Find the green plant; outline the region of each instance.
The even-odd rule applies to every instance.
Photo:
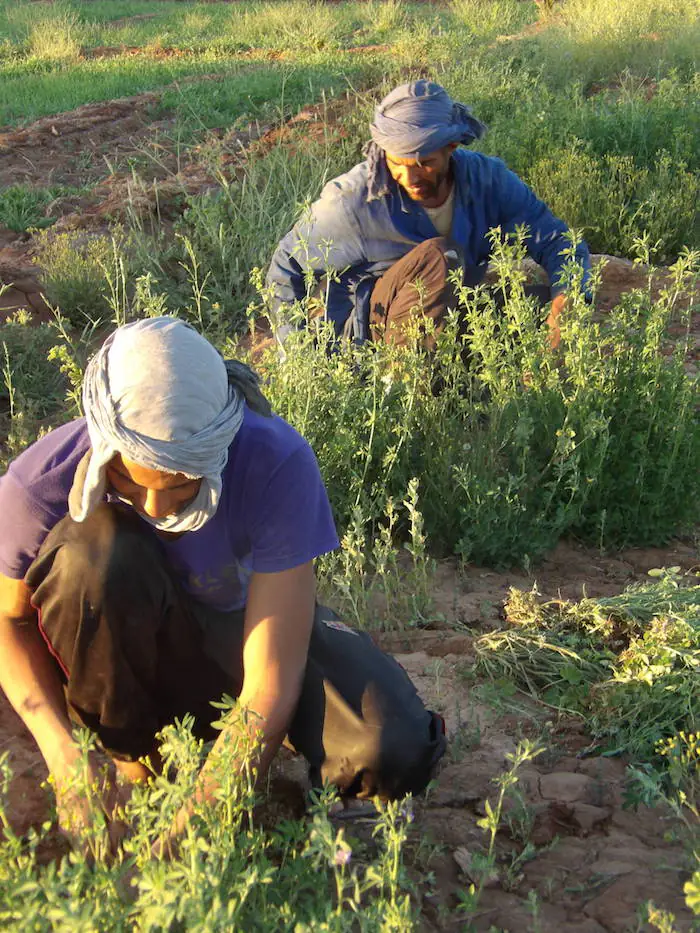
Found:
[[[109,858],[104,814],[96,806],[91,824],[76,828],[83,841],[80,849],[46,866],[37,855],[50,824],[19,838],[14,832],[4,803],[0,803],[0,916],[7,929],[28,923],[36,930],[62,929],[115,931],[141,929],[234,929],[265,930],[325,929],[334,933],[380,929],[402,933],[415,929],[402,856],[411,811],[409,802],[379,805],[380,815],[374,834],[374,844],[357,860],[343,830],[334,828],[327,814],[334,795],[329,792],[317,799],[306,821],[279,821],[271,831],[258,824],[253,768],[231,768],[231,760],[251,761],[252,747],[242,740],[225,749],[213,764],[221,787],[214,804],[197,804],[179,844],[178,854],[167,860],[153,856],[153,843],[165,831],[183,802],[189,799],[206,748],[192,738],[190,719],[163,730],[160,749],[165,770],[146,784],[136,786],[117,814],[132,828],[116,855]],[[6,793],[10,775],[5,754],[0,761],[0,781]],[[84,783],[85,768],[75,774],[76,788],[82,795],[94,793]],[[83,739],[83,755],[95,754],[90,738]]]
[[[626,255],[633,254],[635,242],[647,231],[654,230],[653,260],[663,262],[673,260],[685,246],[696,247],[700,243],[693,206],[700,195],[697,173],[662,149],[655,153],[654,168],[637,167],[633,156],[608,154],[598,157],[574,148],[549,153],[535,164],[528,173],[530,182],[543,200],[548,203],[554,212],[582,231],[592,251]]]
[[[3,413],[0,417],[0,468],[5,469],[10,461],[41,435],[47,427],[65,420],[62,404],[65,391],[65,381],[49,359],[50,349],[55,342],[55,332],[49,324],[34,325],[26,313],[18,312],[10,321],[0,326],[0,364],[2,371],[0,382],[0,403]]]
[[[471,752],[479,748],[482,740],[482,724],[478,714],[467,711],[463,719],[463,711],[457,706],[457,723],[451,731],[450,741],[448,745],[447,753],[450,761],[455,762],[460,762]]]
[[[675,921],[675,917],[671,912],[658,908],[651,901],[643,907],[643,921],[653,925],[653,927],[661,933],[676,933]]]
[[[496,802],[492,805],[488,799],[484,802],[485,816],[479,820],[477,825],[484,830],[487,840],[487,848],[485,853],[475,853],[471,855],[470,873],[476,880],[472,881],[466,891],[459,892],[459,908],[467,921],[475,916],[486,884],[494,875],[498,876],[496,850],[496,837],[501,825],[502,816],[506,799],[518,781],[518,771],[523,765],[537,756],[543,750],[531,742],[526,740],[519,744],[515,752],[505,754],[510,764],[509,769],[493,779],[499,788]],[[473,930],[471,923],[466,929]]]
[[[150,273],[161,291],[170,295],[171,303],[193,317],[199,325],[215,333],[224,326],[227,334],[243,331],[246,319],[246,310],[256,294],[251,282],[251,269],[266,263],[277,241],[293,222],[296,203],[315,196],[330,173],[332,153],[329,140],[307,141],[301,132],[296,137],[299,150],[290,156],[288,146],[276,146],[263,156],[249,156],[243,177],[230,181],[216,170],[222,188],[186,199],[182,216],[176,225],[176,237],[166,237],[157,228],[151,232],[145,225],[136,231],[135,248],[138,267]]]
[[[358,503],[355,507],[351,525],[342,538],[340,551],[319,560],[319,586],[326,597],[349,622],[363,629],[406,628],[421,623],[429,614],[432,602],[430,592],[433,562],[426,554],[421,515],[418,509],[418,480],[411,480],[403,504],[409,520],[409,539],[403,546],[411,558],[404,561],[396,546],[397,527],[399,515],[391,498],[387,499],[384,521],[377,523],[373,544],[370,539],[374,523]]]
[[[24,232],[32,228],[43,228],[51,225],[56,219],[46,214],[50,206],[60,192],[56,189],[39,189],[24,185],[15,185],[5,188],[0,194],[0,223],[16,232]]]
[[[89,237],[77,232],[54,234],[50,231],[42,232],[37,239],[36,262],[40,268],[47,301],[58,308],[70,323],[82,327],[86,321],[106,321],[110,309],[123,308],[126,298],[114,290],[126,285],[128,262],[127,242],[122,232],[116,228],[112,236]]]
[[[78,417],[83,414],[82,403],[82,384],[88,359],[94,348],[95,334],[100,325],[99,321],[87,321],[79,332],[70,327],[60,311],[55,311],[54,328],[60,338],[60,342],[52,346],[47,357],[49,361],[57,364],[60,372],[66,379],[65,401],[67,405],[67,413],[72,417]]]
[[[643,763],[629,769],[629,781],[627,789],[627,804],[633,806],[643,803],[649,806],[661,805],[667,807],[675,816],[686,851],[689,871],[693,874],[683,887],[688,907],[696,917],[700,916],[700,736],[696,733],[687,733],[682,731],[657,743],[657,752],[663,763],[663,767]],[[646,905],[647,921],[654,923],[661,933],[674,933],[674,916],[655,907],[652,902]]]

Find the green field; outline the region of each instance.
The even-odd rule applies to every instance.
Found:
[[[191,321],[226,353],[251,356],[275,409],[311,441],[327,486],[344,548],[318,565],[322,591],[352,624],[392,632],[439,628],[468,635],[471,648],[459,675],[503,714],[517,695],[539,705],[517,751],[494,772],[533,768],[533,733],[548,755],[551,722],[581,721],[597,754],[630,762],[628,795],[637,806],[669,806],[684,842],[682,876],[688,902],[678,930],[700,923],[698,812],[700,435],[697,362],[700,345],[700,10],[695,0],[452,0],[448,2],[110,2],[0,0],[0,279],[9,296],[14,282],[31,277],[53,310],[40,320],[18,309],[0,326],[0,468],[46,430],[79,414],[79,390],[87,357],[108,327],[138,316],[175,313]],[[492,271],[511,291],[503,313],[486,290],[462,295],[471,364],[464,369],[454,320],[429,358],[421,349],[345,348],[329,354],[329,335],[319,323],[291,335],[284,360],[271,345],[263,276],[275,245],[325,182],[360,161],[374,105],[391,87],[417,75],[436,79],[490,127],[477,148],[503,159],[600,255],[634,261],[635,286],[613,293],[603,262],[596,264],[594,303],[585,303],[573,264],[561,354],[553,357],[522,289],[522,241],[497,248]],[[181,727],[166,742],[181,781],[157,783],[134,796],[128,816],[139,828],[116,866],[105,861],[100,825],[87,834],[95,860],[47,858],[46,829],[12,835],[10,810],[0,809],[0,928],[15,930],[489,930],[489,879],[496,870],[530,911],[527,922],[513,915],[512,930],[541,930],[539,910],[555,901],[522,880],[523,867],[543,853],[531,831],[517,833],[506,817],[519,800],[507,776],[493,792],[496,811],[477,824],[483,838],[471,884],[462,877],[438,908],[420,892],[439,890],[439,850],[420,845],[405,807],[384,811],[377,833],[346,841],[320,804],[315,817],[268,827],[255,822],[251,787],[231,787],[215,813],[202,812],[186,842],[186,858],[166,865],[151,857],[149,845],[187,792],[201,754]],[[563,539],[613,557],[624,547],[662,548],[679,539],[695,558],[640,589],[612,599],[541,605],[526,593],[512,596],[498,630],[485,633],[435,608],[435,580],[445,558],[457,589],[464,566],[532,569]],[[676,930],[669,918],[630,916],[629,931]],[[471,749],[480,745],[473,725],[454,734]],[[503,870],[502,829],[508,824],[511,863]],[[126,883],[136,864],[141,882],[136,893]],[[310,301],[291,310],[306,322]]]

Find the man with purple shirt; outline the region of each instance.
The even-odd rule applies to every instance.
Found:
[[[445,745],[437,717],[426,710],[405,673],[364,634],[351,630],[315,602],[313,559],[338,545],[330,507],[312,450],[296,431],[271,412],[252,372],[240,363],[225,362],[206,340],[177,318],[161,317],[126,325],[111,335],[87,367],[83,393],[85,415],[40,439],[11,464],[0,485],[0,685],[32,733],[55,780],[64,819],[82,805],[61,795],[80,756],[70,721],[89,727],[126,777],[137,781],[150,775],[142,757],[157,763],[155,733],[176,717],[192,713],[197,734],[207,737],[215,714],[210,702],[229,692],[253,715],[227,726],[216,741],[223,744],[240,728],[260,732],[257,768],[263,775],[284,737],[308,759],[312,784],[335,783],[344,796],[395,796],[423,790]],[[217,787],[205,764],[194,796],[212,800]],[[173,824],[173,839],[181,832],[190,812],[186,806]]]

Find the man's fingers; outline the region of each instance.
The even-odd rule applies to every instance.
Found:
[[[116,856],[123,840],[129,831],[129,826],[122,818],[131,793],[131,787],[117,784],[113,776],[108,774],[94,762],[89,762],[86,770],[82,774],[76,771],[61,780],[56,780],[56,794],[59,829],[74,850],[94,855],[93,849],[97,846],[107,858]],[[102,830],[95,833],[96,824],[106,830],[103,840],[104,846],[99,841]]]
[[[561,340],[561,333],[558,327],[550,327],[548,337],[549,346],[551,350],[555,350],[559,347]]]
[[[549,329],[548,340],[550,349],[555,350],[558,348],[561,340],[561,333],[559,323],[560,316],[565,309],[566,301],[566,296],[563,292],[553,297],[550,308],[550,312],[547,318],[547,324]]]
[[[561,333],[558,321],[558,316],[550,315],[547,319],[548,334],[547,337],[548,343],[551,350],[556,350],[560,344],[561,338]]]

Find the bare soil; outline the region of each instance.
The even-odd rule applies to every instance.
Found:
[[[631,549],[609,558],[573,543],[561,543],[530,576],[521,571],[498,573],[474,566],[459,570],[453,562],[441,565],[435,583],[435,607],[445,618],[431,630],[384,633],[375,636],[381,647],[397,656],[428,705],[445,717],[449,746],[433,791],[416,805],[416,819],[407,849],[408,862],[416,887],[423,931],[461,931],[466,921],[458,909],[459,893],[478,880],[471,859],[485,848],[484,831],[477,826],[487,799],[494,801],[498,790],[493,780],[509,766],[506,757],[525,736],[543,743],[547,751],[520,771],[519,800],[508,803],[509,816],[497,838],[498,871],[484,889],[475,929],[556,933],[643,933],[652,928],[636,925],[637,910],[647,899],[675,914],[679,933],[691,930],[691,916],[684,904],[682,887],[688,873],[682,845],[673,839],[673,823],[668,813],[658,809],[626,810],[623,806],[626,760],[593,755],[583,720],[557,718],[548,707],[520,694],[490,705],[475,695],[476,684],[463,674],[471,661],[474,634],[500,625],[504,597],[512,586],[530,590],[535,584],[544,598],[614,595],[658,566],[679,566],[686,570],[700,569],[700,552],[688,543],[679,542],[665,549]],[[15,776],[10,789],[10,819],[19,833],[51,817],[50,790],[43,785],[47,772],[35,744],[6,700],[0,695],[0,751],[9,751]],[[267,822],[282,815],[299,817],[303,804],[303,762],[283,752],[272,784],[271,801],[261,815]],[[65,853],[65,844],[55,830],[41,853],[46,860]],[[371,828],[360,820],[346,824],[349,839],[371,839]],[[527,841],[535,846],[527,861],[516,861]]]
[[[684,904],[682,886],[688,872],[682,845],[668,841],[669,815],[661,810],[641,808],[635,812],[622,808],[627,762],[617,759],[586,756],[590,741],[582,721],[556,720],[526,697],[515,697],[516,712],[500,712],[475,700],[462,675],[467,644],[458,644],[453,635],[442,644],[398,656],[428,703],[445,715],[452,744],[434,790],[419,809],[413,853],[425,930],[456,931],[465,929],[464,916],[458,911],[459,893],[480,880],[471,863],[475,854],[484,852],[488,843],[477,821],[484,815],[485,800],[495,803],[498,790],[493,780],[510,767],[506,757],[524,737],[535,738],[546,745],[546,752],[519,770],[518,798],[509,801],[505,825],[497,837],[498,870],[485,886],[474,925],[477,930],[530,931],[577,933],[622,933],[652,928],[636,926],[637,911],[648,900],[676,914],[677,930],[690,930],[691,916]],[[516,861],[528,841],[535,847],[523,864]],[[531,891],[537,895],[537,916],[533,915]]]
[[[30,184],[36,188],[59,184],[80,187],[97,181],[109,174],[105,160],[116,161],[120,155],[134,153],[138,142],[146,132],[150,135],[158,132],[160,125],[148,115],[161,99],[161,92],[150,92],[104,103],[88,104],[69,112],[41,118],[24,128],[5,128],[0,131],[0,185]]]

